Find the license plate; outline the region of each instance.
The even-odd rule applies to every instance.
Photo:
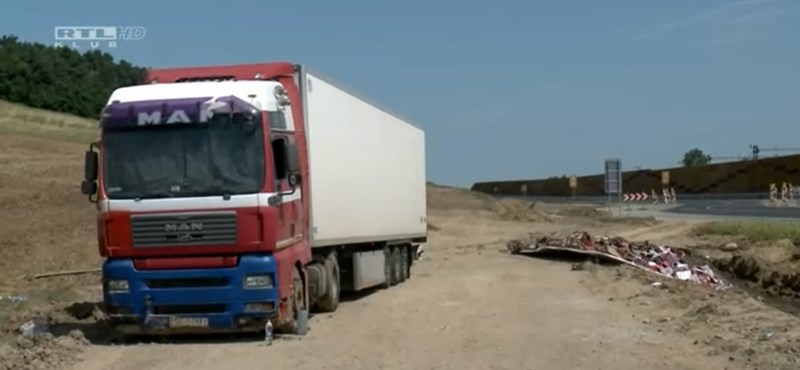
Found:
[[[169,319],[169,326],[174,328],[175,327],[209,327],[208,318],[202,317],[181,317],[171,316]]]

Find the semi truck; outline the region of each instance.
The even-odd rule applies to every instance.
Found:
[[[300,65],[287,62],[177,68],[149,69],[142,84],[114,89],[99,117],[100,139],[88,145],[81,191],[97,208],[97,245],[104,260],[101,270],[105,311],[114,328],[128,334],[262,331],[269,322],[277,332],[298,333],[303,313],[337,311],[342,291],[389,288],[410,278],[411,268],[427,239],[425,134],[421,128]]]

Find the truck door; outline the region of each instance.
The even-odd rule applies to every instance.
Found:
[[[271,144],[274,163],[274,178],[275,190],[283,195],[279,196],[277,205],[279,217],[276,233],[277,241],[276,250],[288,247],[302,240],[303,221],[302,192],[299,183],[293,190],[289,182],[289,169],[291,158],[298,158],[297,148],[293,133],[285,129],[285,125],[279,122],[286,117],[282,111],[270,112],[272,129]]]

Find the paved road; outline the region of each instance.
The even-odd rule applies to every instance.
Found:
[[[759,200],[739,199],[737,200],[687,200],[678,204],[676,207],[667,210],[664,212],[687,214],[719,216],[730,216],[760,218],[789,218],[800,219],[800,207],[772,207],[765,205],[763,201]]]
[[[740,198],[732,199],[689,199],[678,199],[678,205],[667,207],[662,206],[655,207],[648,201],[632,203],[626,203],[625,207],[630,208],[645,207],[650,211],[660,211],[665,213],[709,216],[734,217],[761,218],[800,219],[800,208],[796,205],[788,207],[772,207],[766,205],[765,198],[755,199],[744,199]],[[569,197],[528,197],[527,199],[551,203],[576,203],[606,205],[608,200],[604,197],[581,197],[576,199]]]

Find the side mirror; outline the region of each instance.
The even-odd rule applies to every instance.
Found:
[[[84,180],[92,182],[97,180],[98,176],[98,153],[90,149],[85,152],[85,175]]]
[[[290,195],[294,194],[298,186],[302,180],[300,173],[300,159],[297,150],[296,144],[290,143],[284,139],[278,139],[279,142],[282,142],[280,151],[282,155],[284,171],[284,174],[291,189],[291,191],[281,192],[279,196]]]
[[[296,144],[292,143],[288,143],[285,147],[286,153],[285,157],[287,162],[286,164],[286,168],[289,174],[295,174],[300,172],[300,160],[298,154],[297,147],[296,149]]]
[[[97,143],[91,143],[89,150],[85,151],[84,168],[85,172],[84,175],[84,179],[81,184],[81,192],[88,197],[90,202],[96,202],[96,198],[92,197],[98,193],[98,186],[97,182],[98,176],[98,153],[93,150]]]
[[[98,190],[98,186],[96,182],[94,181],[84,180],[81,184],[81,192],[85,195],[89,196],[90,197],[96,194]]]

